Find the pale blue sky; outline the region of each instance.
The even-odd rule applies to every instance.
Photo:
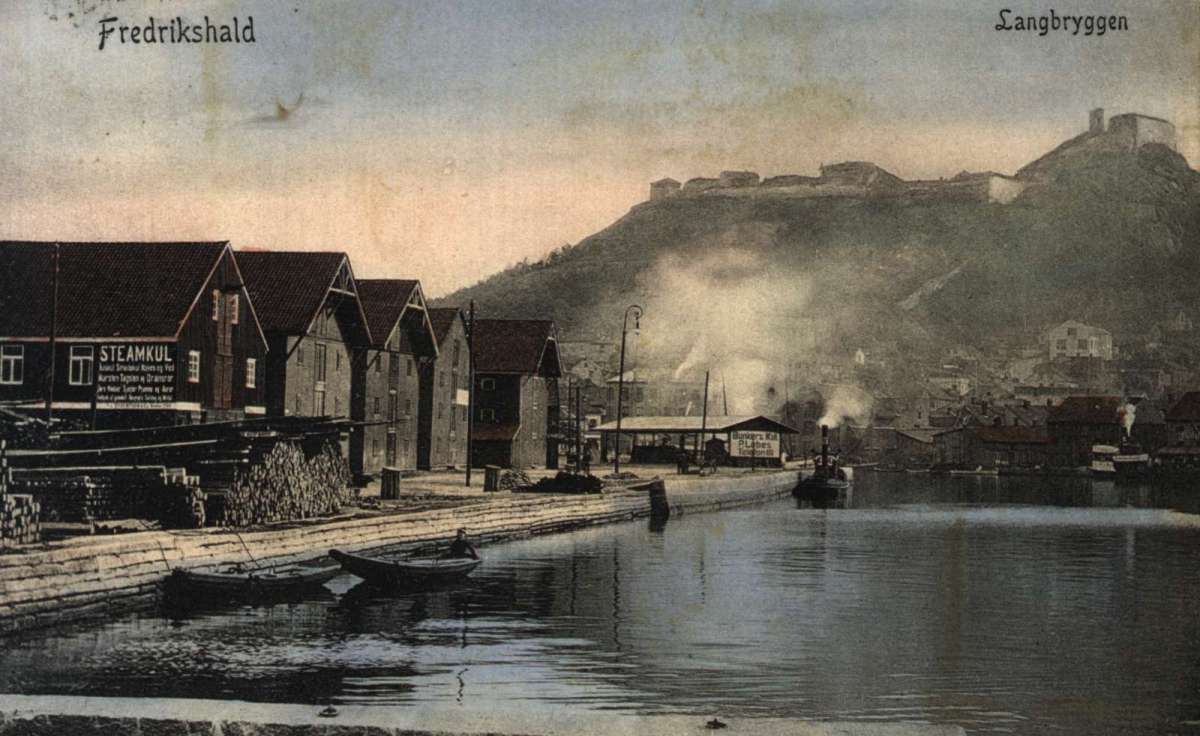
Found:
[[[821,162],[869,158],[907,177],[950,176],[963,169],[1010,171],[1084,127],[1090,106],[1173,118],[1182,127],[1184,153],[1196,160],[1200,91],[1200,6],[1193,2],[1053,3],[1056,12],[1118,12],[1128,15],[1131,31],[1097,38],[996,33],[996,2],[457,2],[218,0],[119,0],[82,14],[95,0],[16,0],[0,5],[0,136],[0,222],[5,237],[229,238],[239,245],[344,249],[354,255],[360,274],[420,276],[434,293],[466,284],[513,261],[580,238],[611,222],[644,196],[648,180],[668,175],[681,180],[730,168],[811,174]],[[206,14],[215,20],[253,15],[258,43],[244,46],[113,46],[98,52],[98,18],[112,14],[128,22]],[[303,104],[284,121],[275,117],[277,99],[290,105],[303,93]]]

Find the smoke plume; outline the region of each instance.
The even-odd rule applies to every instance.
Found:
[[[840,426],[844,420],[849,419],[859,424],[865,425],[869,421],[873,402],[871,396],[857,386],[846,384],[840,384],[833,387],[829,395],[825,397],[825,411],[818,423],[833,428]]]
[[[778,273],[753,249],[726,246],[699,259],[685,259],[676,255],[665,257],[652,269],[645,285],[647,292],[657,295],[644,305],[641,364],[658,368],[675,380],[702,380],[704,371],[709,370],[716,389],[724,385],[731,414],[769,413],[777,410],[783,399],[787,365],[795,358],[796,322],[810,303],[810,283],[807,277]],[[709,407],[720,413],[724,406]]]

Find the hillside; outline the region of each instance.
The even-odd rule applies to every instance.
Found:
[[[934,197],[779,197],[702,195],[670,197],[640,204],[612,225],[538,263],[509,270],[438,301],[455,305],[474,299],[483,315],[502,317],[551,316],[566,339],[618,338],[623,306],[636,302],[646,307],[644,350],[667,367],[683,360],[699,341],[710,362],[734,354],[769,362],[804,358],[809,351],[846,351],[861,347],[881,353],[932,357],[949,345],[985,346],[1000,338],[1030,344],[1042,328],[1071,317],[1109,328],[1118,342],[1135,337],[1181,308],[1200,315],[1200,295],[1192,276],[1200,271],[1200,175],[1169,147],[1151,143],[1136,150],[1098,150],[1043,160],[1021,194],[1009,204]]]

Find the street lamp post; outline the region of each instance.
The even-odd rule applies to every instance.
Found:
[[[614,454],[614,475],[619,475],[620,457],[621,428],[623,408],[623,381],[625,369],[625,354],[628,317],[633,312],[635,320],[635,330],[639,329],[640,321],[643,311],[639,305],[634,304],[626,308],[623,321],[618,380],[617,405],[616,444]]]

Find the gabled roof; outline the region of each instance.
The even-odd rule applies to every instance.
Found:
[[[419,284],[418,280],[384,279],[359,279],[357,283],[359,297],[373,338],[378,344],[387,340]]]
[[[348,310],[355,318],[350,321],[357,333],[353,337],[357,342],[370,343],[370,334],[367,320],[357,296],[357,287],[346,253],[336,252],[236,251],[236,258],[265,332],[271,334],[306,335],[329,294],[335,294],[353,302]]]
[[[1172,422],[1200,422],[1200,391],[1192,391],[1184,394],[1166,413],[1166,420]]]
[[[554,322],[549,320],[522,320],[476,319],[472,339],[473,358],[477,372],[494,373],[512,373],[561,377],[561,365]]]
[[[420,285],[418,280],[384,279],[359,279],[357,283],[359,299],[368,322],[373,342],[376,347],[384,347],[399,323],[402,328],[399,335],[400,351],[412,354],[427,354],[436,357],[438,349]]]
[[[1118,422],[1118,410],[1122,403],[1120,397],[1110,396],[1071,396],[1066,398],[1058,405],[1051,409],[1047,418],[1048,423],[1114,424]]]
[[[175,338],[229,245],[225,242],[90,243],[59,242],[58,297],[55,325],[58,338]],[[48,337],[51,323],[54,243],[42,242],[0,241],[0,337]]]
[[[450,331],[455,319],[465,319],[460,309],[456,307],[450,307],[448,308],[434,308],[428,309],[428,313],[434,336],[436,341],[439,346],[444,342]]]

